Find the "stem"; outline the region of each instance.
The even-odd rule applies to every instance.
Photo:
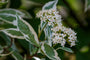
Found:
[[[58,44],[54,44],[53,47],[54,47]]]
[[[40,38],[41,34],[46,26],[47,26],[48,23],[46,23],[40,32],[39,31],[38,38]]]
[[[6,7],[7,8],[11,7],[10,6],[10,0],[8,0],[8,3]]]

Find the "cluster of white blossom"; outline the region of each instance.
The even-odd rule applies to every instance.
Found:
[[[61,25],[57,25],[57,26],[52,28],[51,30],[53,31],[52,35],[52,39],[54,44],[60,43],[62,47],[63,45],[63,48],[66,42],[70,43],[71,47],[76,45],[75,44],[77,38],[76,33],[72,30],[70,29],[72,28],[67,28]]]
[[[52,34],[52,38],[53,44],[55,44],[60,43],[62,47],[63,45],[63,48],[66,42],[67,42],[72,46],[70,47],[75,46],[75,43],[77,38],[76,34],[71,28],[67,28],[63,26],[61,18],[61,15],[57,14],[60,13],[58,11],[53,9],[48,9],[50,10],[44,10],[37,13],[37,17],[41,19],[42,22],[48,22],[48,25],[53,27],[51,28]]]
[[[36,16],[39,18],[40,18],[40,20],[44,22],[48,22],[48,24],[49,26],[55,24],[58,19],[58,22],[61,22],[60,18],[61,20],[61,15],[58,14],[59,12],[53,9],[48,9],[50,10],[43,10],[38,12]]]

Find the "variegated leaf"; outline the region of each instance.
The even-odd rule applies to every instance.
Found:
[[[51,26],[49,26],[47,25],[47,22],[41,22],[41,29],[43,29],[44,28],[44,33],[45,33],[45,39],[46,39],[46,41],[49,45],[52,46],[52,38],[51,38],[52,36]],[[46,26],[45,25],[46,25]],[[45,27],[45,28],[44,27]]]
[[[48,24],[44,30],[45,34],[45,36],[49,45],[52,46],[51,36],[52,32],[51,30],[51,26],[48,26]],[[42,10],[52,9],[56,9],[56,5],[58,1],[59,0],[53,0],[55,1],[51,1],[47,3],[43,6]],[[41,22],[41,28],[43,28],[43,26],[48,22],[44,23],[46,22]]]
[[[31,15],[29,14],[25,11],[22,12],[18,10],[14,9],[1,9],[0,12],[0,20],[4,21],[11,24],[16,25],[16,13],[21,17],[27,18],[31,18]]]
[[[61,49],[68,52],[73,53],[73,52],[70,48],[64,47],[58,47],[60,48],[56,48],[58,49],[56,50]]]
[[[1,30],[2,31],[9,36],[13,38],[24,39],[23,35],[19,30],[12,28],[9,29]]]
[[[17,28],[17,27],[11,24],[4,22],[0,21],[1,25],[0,23],[0,30],[1,30],[12,28]]]
[[[53,0],[55,1],[51,1],[47,3],[43,6],[42,10],[51,9],[56,9],[56,5],[58,1],[59,0]]]
[[[41,47],[42,50],[47,57],[52,60],[62,60],[58,57],[58,53],[55,51],[57,50],[55,50],[47,44],[45,43],[43,43]]]
[[[0,13],[0,20],[4,21],[11,24],[16,25],[16,21],[15,23],[16,19],[16,16],[12,14],[2,13]]]
[[[18,28],[24,36],[26,40],[30,42],[32,44],[39,47],[39,43],[38,38],[36,33],[30,24],[25,21],[22,19],[20,18],[22,17],[17,16],[17,26]]]
[[[19,16],[24,17],[25,15],[25,14],[21,12],[20,11],[15,9],[9,9],[11,8],[7,9],[2,9],[0,10],[0,14],[3,14],[1,13],[6,14],[11,14],[16,15],[16,12]]]

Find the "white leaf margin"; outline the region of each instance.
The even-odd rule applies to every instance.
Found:
[[[7,30],[20,31],[18,29],[10,28],[11,29],[0,30],[1,31],[5,33],[7,35],[13,38],[24,39],[26,39],[22,36],[19,36],[13,35],[7,32]]]
[[[14,21],[16,20],[14,20],[11,22],[7,20],[0,17],[0,21],[1,20],[10,24],[12,24],[16,26],[16,24],[14,24]],[[1,13],[0,15],[2,15],[11,16],[16,18],[16,15],[4,13]]]
[[[75,52],[71,49],[67,47],[60,47],[55,50],[57,50],[61,49],[67,52],[73,53]]]
[[[37,57],[32,57],[36,60],[41,60],[41,59]]]
[[[10,54],[15,58],[13,59],[18,60],[16,56],[14,54]]]
[[[41,48],[45,55],[51,59],[53,60],[51,57],[46,54],[44,46],[44,44],[43,42]],[[55,54],[54,58],[58,59],[56,60],[61,60],[58,56],[58,52],[57,54],[56,50],[53,49]]]
[[[4,11],[7,10],[7,11],[11,10],[15,11],[15,12],[20,14],[20,15],[22,18],[25,14],[18,10],[9,8],[5,8],[7,9],[1,9],[0,11]]]
[[[17,52],[13,51],[13,53],[11,54],[14,59],[17,60],[24,60],[22,56],[21,55],[19,56],[15,55],[15,53],[18,54]],[[18,58],[19,57],[21,58]]]
[[[45,10],[45,7],[48,7],[50,5],[54,3],[54,6],[52,7],[52,9],[56,9],[56,5],[58,3],[58,0],[51,1],[47,3],[42,7],[42,10]],[[55,2],[55,3],[54,2]]]
[[[17,22],[18,25],[18,19],[17,17],[19,17],[19,19],[23,22],[28,26],[30,31],[32,31],[32,35],[33,34],[35,39],[38,45],[39,43],[38,37],[36,33],[30,24],[21,18],[22,17],[15,15],[17,16],[16,18]],[[24,39],[25,38],[29,36],[25,34],[19,30],[19,26],[17,25],[17,29],[24,35]],[[25,40],[30,41],[28,39]]]

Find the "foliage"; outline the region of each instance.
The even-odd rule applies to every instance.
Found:
[[[19,0],[0,0],[0,58],[4,57],[6,58],[5,60],[9,60],[7,59],[14,60],[34,60],[32,59],[39,60],[71,60],[69,59],[73,57],[68,58],[66,57],[66,53],[76,56],[76,60],[90,60],[90,40],[90,26],[89,20],[90,14],[90,1],[88,0],[80,1],[82,0],[52,0],[54,1],[50,0]],[[77,46],[72,47],[72,46],[70,47],[71,43],[68,38],[67,40],[66,38],[69,37],[69,36],[66,32],[65,34],[67,34],[68,35],[64,38],[66,39],[65,43],[67,44],[57,42],[59,44],[52,44],[54,43],[52,37],[53,32],[52,29],[53,26],[55,27],[60,24],[54,22],[54,23],[52,23],[47,19],[46,21],[42,21],[41,17],[37,18],[36,15],[40,9],[42,13],[42,11],[47,11],[49,12],[50,9],[57,9],[57,10],[61,16],[61,19],[59,15],[59,18],[62,20],[57,22],[59,22],[69,30],[72,31],[71,28],[77,33],[77,42],[75,39],[76,45]],[[64,34],[64,33],[65,32],[59,32],[62,34]],[[53,24],[55,23],[55,24],[56,25],[50,26]],[[61,25],[58,29],[63,26]],[[51,25],[49,25],[50,22],[51,24]],[[44,18],[44,13],[43,16]],[[48,17],[48,13],[47,14]],[[63,45],[61,44],[65,44]],[[5,59],[1,59],[3,60]],[[41,9],[42,7],[42,10]],[[53,16],[53,13],[52,14]],[[71,29],[68,29],[69,28]]]

